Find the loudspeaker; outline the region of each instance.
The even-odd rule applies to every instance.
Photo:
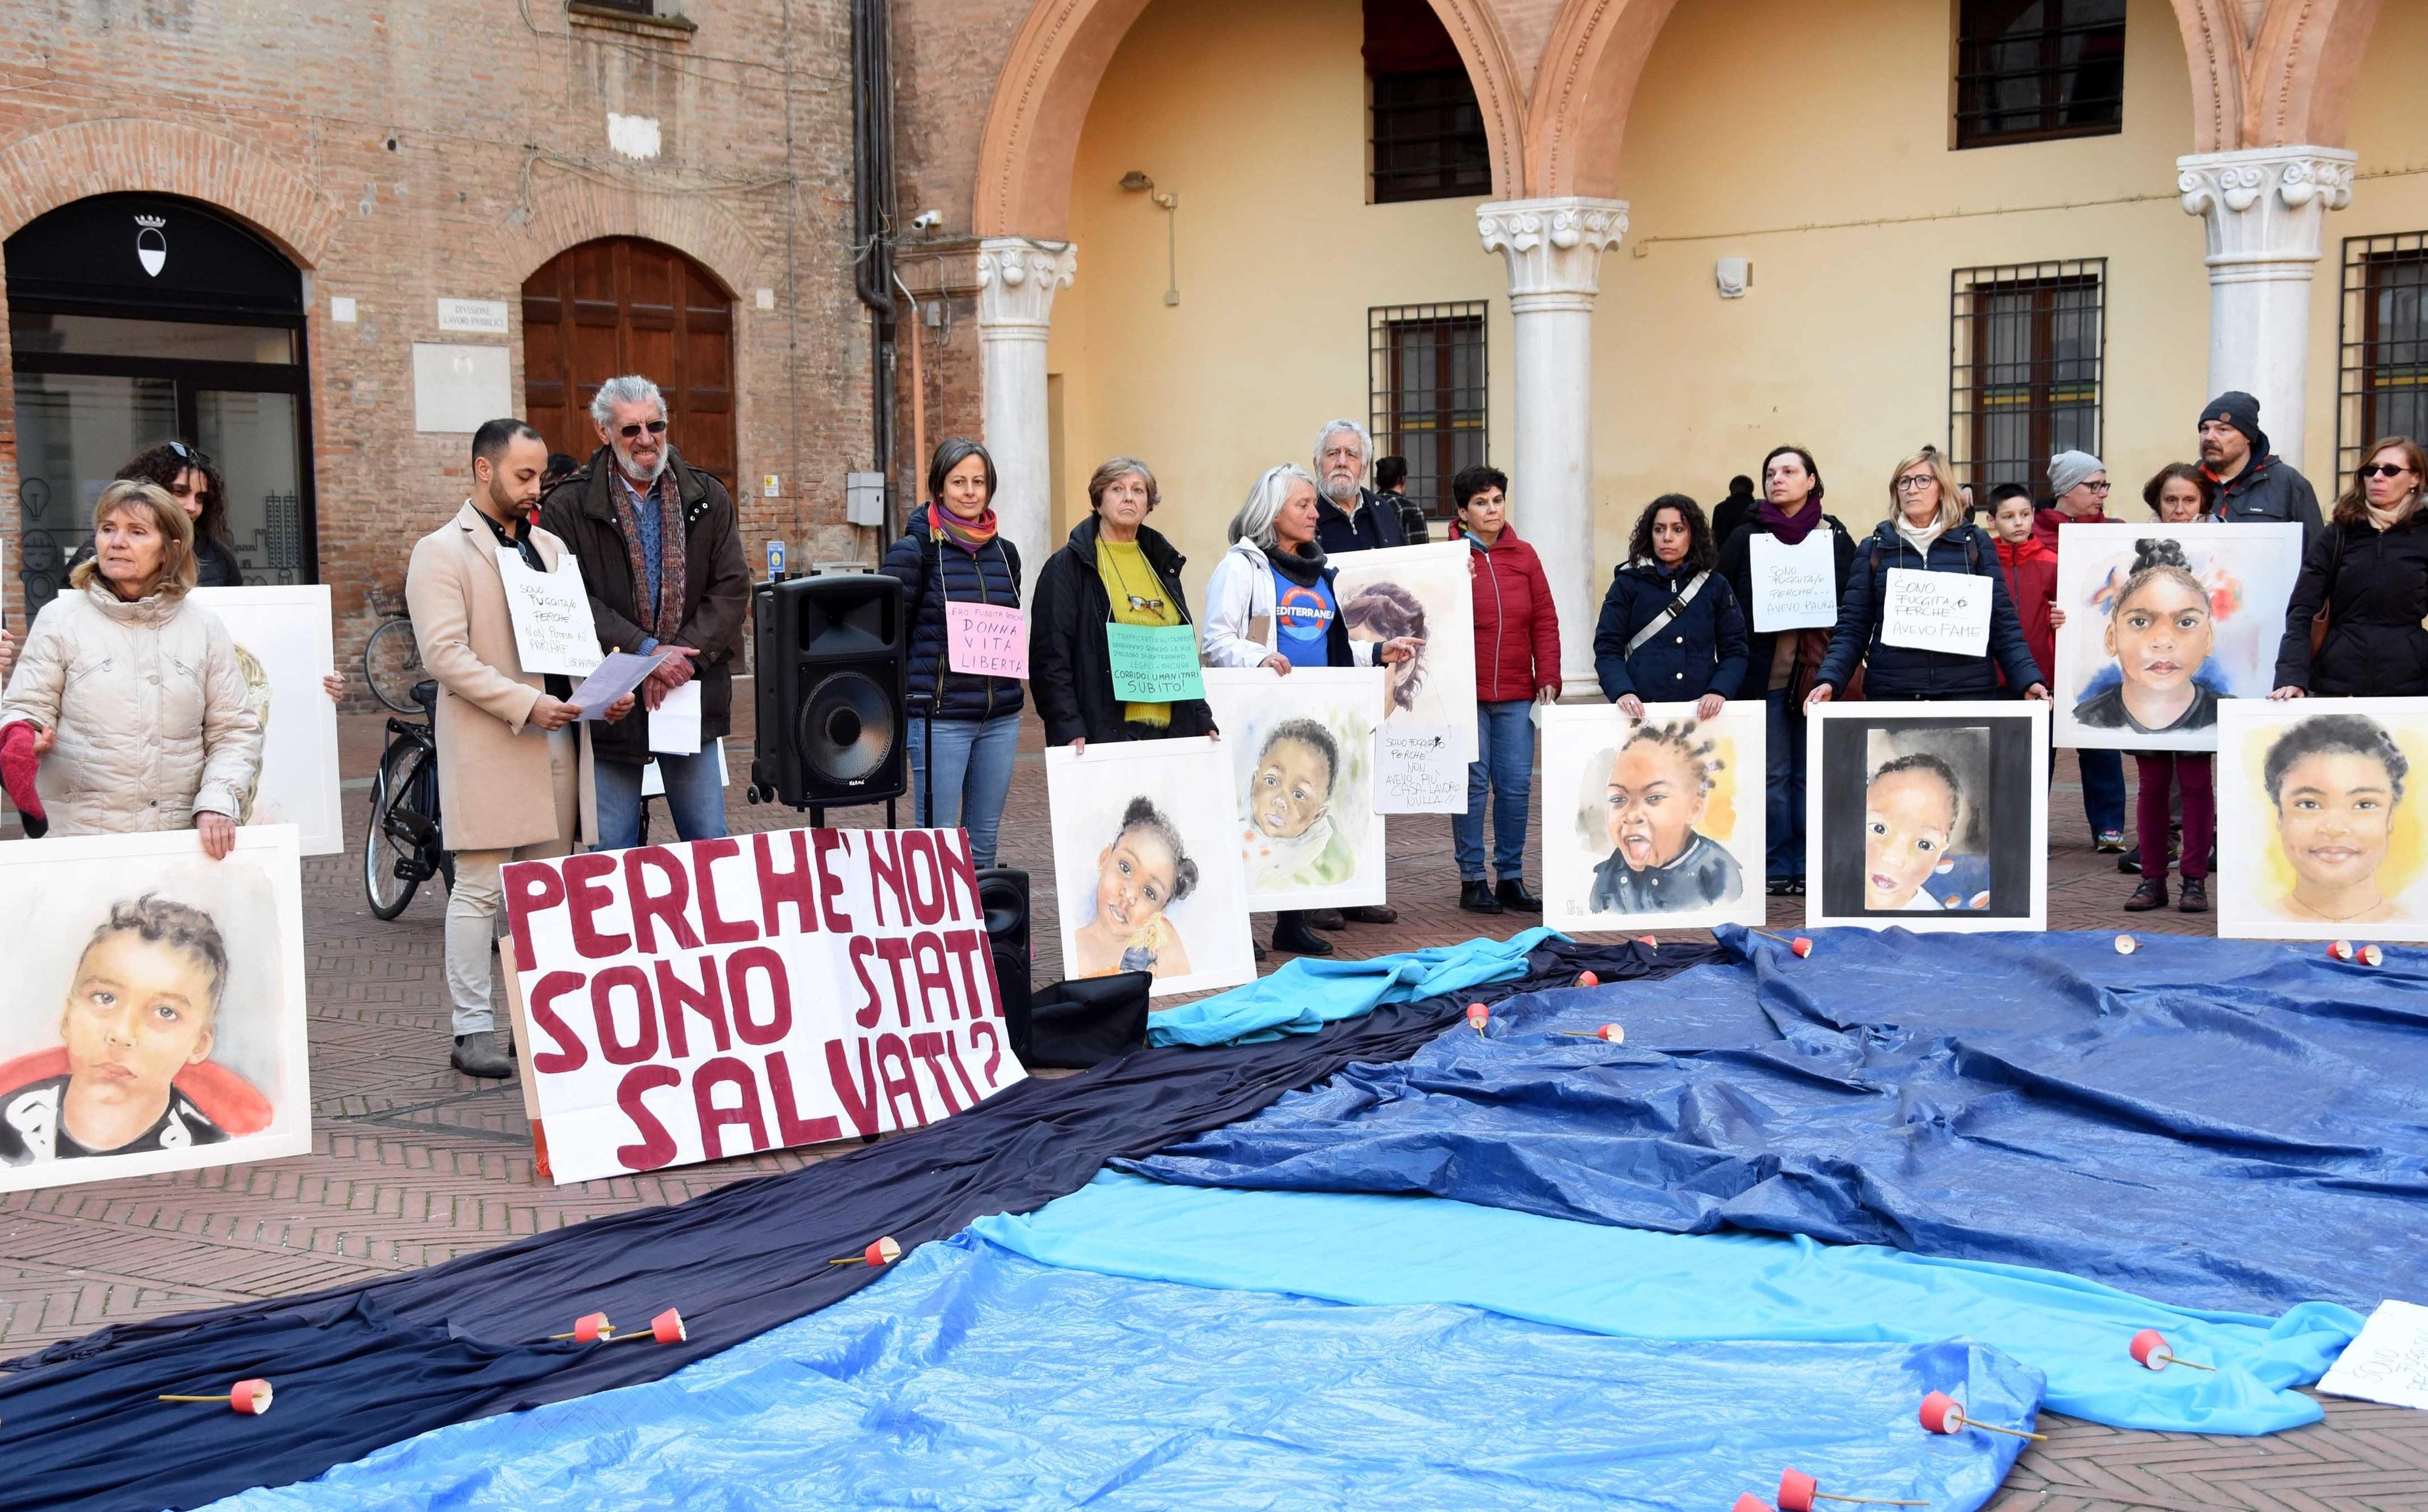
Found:
[[[1033,986],[1030,927],[1030,889],[1028,874],[1017,868],[996,867],[977,872],[977,888],[1001,999],[1001,1011],[1011,1027],[1015,1056],[1025,1056],[1020,1045],[1027,1026]]]
[[[752,794],[800,809],[895,799],[907,790],[909,766],[905,737],[907,613],[900,583],[884,574],[853,572],[758,584],[753,595],[757,736],[751,769]]]

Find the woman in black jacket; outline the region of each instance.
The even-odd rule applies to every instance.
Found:
[[[1632,717],[1642,718],[1644,702],[1698,702],[1698,718],[1715,718],[1726,699],[1737,697],[1750,659],[1744,618],[1730,582],[1715,570],[1716,551],[1699,505],[1682,494],[1668,494],[1653,501],[1634,527],[1627,564],[1616,570],[1595,635],[1596,669],[1605,695]]]
[[[1029,613],[1029,679],[1048,744],[1083,749],[1088,743],[1206,735],[1216,730],[1209,708],[1202,698],[1150,705],[1124,702],[1114,694],[1107,627],[1115,622],[1164,626],[1192,624],[1179,581],[1185,560],[1160,534],[1141,523],[1159,501],[1159,491],[1145,463],[1115,457],[1098,468],[1090,482],[1091,516],[1075,526],[1065,545],[1050,556],[1042,570]],[[1110,584],[1118,583],[1122,598],[1117,607]]]
[[[908,669],[909,748],[914,781],[916,820],[922,827],[961,828],[967,832],[975,865],[994,865],[1000,820],[1013,773],[1023,701],[1022,682],[1015,677],[953,670],[950,665],[951,625],[946,604],[978,604],[1016,610],[1021,602],[1022,570],[1017,551],[999,534],[991,502],[998,479],[991,456],[980,443],[956,436],[938,446],[927,472],[929,501],[911,514],[904,534],[889,549],[882,570],[904,583],[910,631]]]
[[[1951,470],[1936,449],[1928,448],[1902,462],[1891,475],[1889,517],[1857,551],[1831,642],[1806,706],[1828,702],[1862,667],[1864,698],[1884,700],[1942,700],[2000,698],[2000,674],[2027,699],[2044,699],[2048,694],[2006,587],[1993,538],[1963,518],[1960,494]],[[1968,574],[1987,581],[1991,597],[1991,616],[1986,650],[1975,655],[1889,645],[1882,638],[1889,571],[1899,569]]]
[[[199,588],[244,586],[241,565],[230,545],[224,479],[206,455],[180,441],[153,446],[132,456],[116,475],[117,481],[150,483],[169,493],[193,523],[193,550]],[[70,570],[93,556],[93,544],[88,540],[71,556]]]
[[[2387,697],[2428,695],[2428,512],[2421,509],[2428,462],[2416,441],[2395,436],[2376,442],[2335,507],[2331,522],[2312,540],[2289,603],[2272,698],[2282,699],[2305,696]],[[2314,620],[2323,605],[2326,611],[2324,636],[2313,651]]]

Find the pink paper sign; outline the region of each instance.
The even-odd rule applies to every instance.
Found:
[[[1023,610],[1015,606],[949,601],[944,605],[948,631],[948,666],[951,672],[1025,679],[1028,676],[1027,642]]]

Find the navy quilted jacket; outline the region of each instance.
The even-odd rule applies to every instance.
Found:
[[[1021,566],[1016,550],[1000,534],[974,554],[948,538],[938,539],[929,522],[930,504],[923,504],[910,516],[904,534],[890,547],[881,570],[903,583],[911,623],[908,672],[908,713],[913,717],[933,717],[948,721],[975,721],[1020,712],[1024,704],[1023,683],[1016,679],[951,672],[947,666],[944,601],[981,602],[1010,606],[1021,602]]]

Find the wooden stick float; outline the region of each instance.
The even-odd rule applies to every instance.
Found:
[[[159,1394],[157,1400],[164,1402],[191,1403],[227,1403],[232,1410],[240,1414],[258,1416],[268,1411],[272,1404],[273,1390],[271,1383],[265,1379],[248,1378],[236,1382],[228,1393],[203,1395],[176,1394]]]
[[[1929,1431],[1938,1434],[1954,1435],[1968,1427],[2035,1441],[2045,1441],[2045,1435],[1980,1422],[1966,1416],[1960,1405],[1944,1392],[1932,1391],[1923,1400],[1919,1412],[1920,1422]]]
[[[1920,1501],[1853,1497],[1819,1491],[1816,1478],[1789,1467],[1782,1474],[1778,1499],[1779,1512],[1813,1512],[1815,1499],[1851,1504],[1914,1507],[1928,1506],[1928,1503]]]
[[[903,1252],[899,1243],[892,1236],[884,1236],[873,1241],[859,1255],[831,1259],[827,1262],[833,1266],[864,1264],[880,1267],[896,1261]]]

